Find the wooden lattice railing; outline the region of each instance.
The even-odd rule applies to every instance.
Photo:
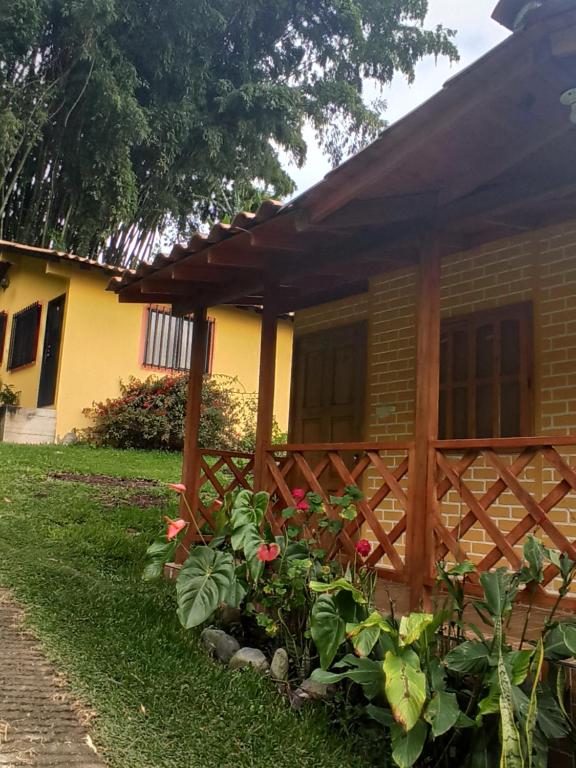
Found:
[[[407,489],[412,443],[345,444],[294,445],[274,446],[267,454],[268,488],[273,500],[271,522],[278,531],[285,523],[278,512],[297,503],[291,491],[296,487],[316,493],[322,498],[326,516],[338,519],[338,510],[330,501],[331,496],[341,496],[348,485],[357,488],[363,493],[363,499],[356,504],[358,514],[355,520],[347,522],[337,536],[324,535],[324,542],[332,555],[341,554],[351,559],[355,558],[355,541],[360,535],[371,540],[375,547],[366,562],[393,580],[405,581],[405,539],[407,527],[408,500]],[[312,520],[308,524],[315,525],[320,521]],[[383,513],[383,504],[388,513]]]
[[[251,489],[253,484],[254,455],[250,453],[216,450],[198,449],[200,472],[198,500],[197,505],[199,526],[206,524],[213,528],[212,515],[227,494],[238,489]]]
[[[523,545],[529,533],[534,533],[550,547],[576,558],[576,436],[487,440],[433,441],[429,450],[433,495],[429,510],[410,510],[409,483],[422,468],[414,466],[415,446],[409,442],[391,442],[272,446],[266,453],[266,488],[273,496],[269,520],[276,534],[288,523],[279,513],[297,502],[292,493],[295,487],[315,492],[322,498],[328,518],[337,518],[339,509],[329,499],[342,495],[348,485],[359,489],[364,496],[357,504],[357,519],[345,522],[342,532],[334,536],[322,530],[322,543],[334,557],[354,558],[357,538],[368,538],[374,547],[366,562],[386,579],[409,584],[411,568],[425,568],[427,585],[434,585],[435,562],[472,560],[480,572],[504,565],[514,568],[521,566]],[[254,456],[249,453],[202,450],[198,454],[200,468],[198,522],[212,527],[212,515],[226,494],[238,488],[253,488]],[[414,552],[414,562],[407,561],[410,526],[427,524],[433,544],[429,553]],[[549,603],[557,574],[553,566],[547,568],[544,583],[536,589],[536,602]],[[309,528],[318,527],[319,520],[312,518],[306,521]],[[565,602],[576,608],[576,595]],[[476,577],[471,577],[470,589],[474,593]]]
[[[480,572],[504,565],[516,569],[522,564],[522,547],[528,534],[534,533],[552,548],[576,559],[576,472],[569,461],[576,459],[576,438],[571,437],[486,440],[440,441],[434,442],[435,478],[434,508],[432,512],[435,537],[435,560],[473,560]],[[546,569],[544,583],[536,589],[538,601],[546,603],[550,598],[547,588],[552,586],[558,572],[552,565]]]

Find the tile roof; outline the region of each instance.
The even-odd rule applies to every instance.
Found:
[[[169,254],[159,253],[151,263],[141,263],[135,271],[131,271],[113,279],[109,285],[109,290],[119,290],[126,285],[156,272],[169,265],[180,261],[188,256],[202,251],[218,243],[244,232],[248,232],[255,227],[274,218],[286,209],[290,208],[290,204],[285,205],[278,201],[269,199],[262,202],[256,213],[244,211],[237,214],[230,224],[222,223],[215,224],[207,234],[196,233],[186,245],[180,244],[175,244]]]
[[[17,254],[39,258],[49,261],[62,261],[74,263],[84,268],[97,269],[110,275],[123,276],[130,276],[135,274],[133,270],[103,263],[90,259],[56,249],[49,249],[12,241],[0,239],[0,252]]]

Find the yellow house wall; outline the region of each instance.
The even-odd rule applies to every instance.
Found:
[[[215,319],[215,328],[213,362],[213,373],[239,379],[242,390],[248,393],[256,393],[258,388],[260,349],[260,332],[261,318],[259,314],[233,308],[217,307],[209,311],[209,317]],[[280,427],[283,431],[287,430],[289,405],[293,330],[291,320],[279,320],[278,329],[276,363],[276,377],[274,413]]]
[[[442,266],[441,289],[441,315],[445,318],[526,301],[532,301],[534,314],[534,435],[576,434],[576,225],[575,221],[498,241],[445,259]],[[368,367],[364,440],[412,440],[414,428],[416,332],[416,269],[408,269],[374,277],[366,294],[297,313],[295,320],[295,335],[299,335],[363,318],[368,320]],[[520,481],[540,500],[560,480],[556,472],[538,457],[520,476]],[[491,514],[501,531],[509,532],[527,513],[510,494],[505,493],[491,509]],[[576,540],[576,496],[571,494],[549,514],[571,540]],[[497,479],[494,471],[480,460],[463,478],[473,492],[480,497]],[[465,549],[474,558],[480,558],[492,550],[494,545],[486,531],[476,523],[462,540]],[[455,492],[450,492],[442,505],[442,515],[446,526],[456,531],[464,510]],[[404,514],[396,503],[386,502],[379,511],[384,527],[389,531]],[[372,475],[366,486],[366,493],[373,492],[382,482]],[[575,462],[574,451],[562,450],[565,460]],[[391,467],[399,459],[391,453],[387,458]],[[403,553],[403,539],[397,548]]]
[[[68,284],[66,277],[54,275],[47,276],[45,272],[46,262],[12,255],[4,257],[0,254],[0,258],[13,263],[8,275],[10,283],[7,289],[0,288],[0,311],[8,313],[8,322],[0,371],[0,383],[11,385],[20,393],[20,404],[27,408],[35,408],[37,404],[40,369],[40,364],[46,319],[46,313],[48,302],[66,292]],[[11,371],[7,370],[12,320],[14,314],[36,302],[40,303],[42,308],[40,329],[36,363]]]
[[[72,430],[85,427],[88,423],[82,412],[94,402],[118,396],[120,381],[133,376],[139,378],[163,373],[142,365],[146,307],[138,304],[121,304],[115,295],[105,291],[110,276],[95,270],[80,270],[77,266],[63,262],[52,263],[30,257],[4,257],[15,265],[9,271],[10,287],[5,291],[0,291],[0,310],[8,312],[8,326],[4,358],[0,372],[0,381],[14,385],[21,394],[21,406],[36,407],[47,302],[66,292],[66,301],[56,399],[57,421],[56,434],[60,439]],[[258,389],[259,349],[261,318],[259,314],[234,308],[218,307],[209,310],[209,317],[215,321],[212,373],[239,379],[239,390],[251,393]],[[42,303],[41,325],[36,364],[8,373],[6,366],[13,313],[37,301]],[[292,321],[283,319],[279,324],[277,362],[277,384],[275,402],[275,414],[281,428],[286,429],[288,416],[292,343]]]

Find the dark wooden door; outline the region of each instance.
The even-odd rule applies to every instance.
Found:
[[[62,332],[65,301],[65,294],[49,302],[47,312],[46,323],[38,397],[38,407],[48,406],[54,404],[55,400]]]
[[[290,438],[292,443],[334,443],[362,441],[365,403],[366,373],[366,323],[360,323],[302,336],[297,339],[295,346]]]

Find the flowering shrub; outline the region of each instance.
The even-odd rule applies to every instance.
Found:
[[[92,424],[82,435],[86,441],[99,446],[126,448],[181,450],[183,446],[183,434],[187,395],[188,377],[184,375],[170,375],[160,378],[149,377],[144,382],[133,378],[121,385],[121,397],[94,404],[83,412],[92,420]],[[255,396],[241,393],[237,382],[227,377],[219,376],[207,376],[204,381],[199,443],[201,447],[232,450],[249,450],[255,427],[256,403]]]

